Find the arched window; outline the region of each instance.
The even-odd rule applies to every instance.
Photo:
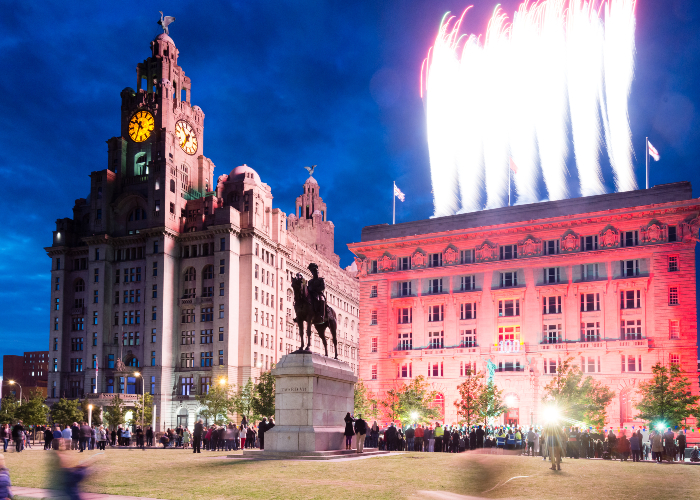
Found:
[[[185,271],[185,281],[196,281],[196,271],[192,266]]]
[[[146,154],[145,152],[140,152],[135,155],[134,160],[134,175],[139,176],[145,174]]]
[[[85,288],[85,284],[83,279],[78,279],[75,283],[75,292],[84,292]]]
[[[432,408],[436,408],[440,414],[440,419],[444,418],[445,410],[445,399],[443,393],[437,393],[433,401],[430,405]]]
[[[204,267],[203,272],[203,279],[206,280],[213,279],[214,271],[214,269],[212,265],[208,265]]]
[[[128,359],[128,366],[137,367],[141,366],[140,365],[138,360],[136,357],[132,357],[129,361]]]
[[[176,189],[175,181],[172,178],[170,181],[170,191],[174,193],[175,193]]]
[[[288,302],[292,302],[293,298],[293,291],[290,289],[288,289],[287,294],[287,300]]]
[[[138,207],[135,209],[129,214],[128,221],[134,221],[145,220],[146,218],[146,212],[142,208]]]

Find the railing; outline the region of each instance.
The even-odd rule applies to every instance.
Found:
[[[123,177],[122,180],[122,185],[130,185],[142,183],[148,181],[149,176],[150,175],[146,174],[145,175],[135,176],[131,176]]]

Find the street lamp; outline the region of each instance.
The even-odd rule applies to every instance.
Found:
[[[16,384],[20,387],[20,391],[19,406],[21,406],[22,398],[22,385],[17,382],[13,380],[9,380],[9,384],[12,385]]]
[[[226,379],[225,377],[221,377],[219,380],[220,385],[222,385],[222,386],[226,384]]]
[[[136,377],[140,377],[142,381],[142,400],[143,398],[141,417],[141,424],[143,427],[144,423],[144,419],[145,401],[145,386],[144,377],[139,373],[141,372],[134,372],[134,376]]]
[[[94,405],[90,404],[88,406],[88,426],[91,427],[92,427],[91,423],[92,419],[92,414],[93,406]]]

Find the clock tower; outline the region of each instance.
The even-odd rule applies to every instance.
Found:
[[[148,193],[142,193],[152,206],[148,208],[149,218],[160,220],[165,227],[180,232],[182,219],[186,213],[187,200],[199,199],[212,190],[214,164],[203,155],[203,128],[204,114],[200,107],[191,105],[191,80],[177,63],[179,52],[170,36],[162,32],[151,43],[151,56],[136,66],[136,90],[128,87],[121,92],[121,136],[108,139],[108,168],[116,174],[118,185],[148,186]]]

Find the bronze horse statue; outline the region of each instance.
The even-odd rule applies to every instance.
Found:
[[[294,292],[294,308],[296,315],[294,322],[298,325],[301,339],[301,346],[300,351],[311,351],[310,345],[311,339],[311,326],[315,317],[307,288],[302,277],[298,276],[292,278],[292,288]],[[334,310],[325,303],[325,311],[324,322],[320,323],[314,323],[318,334],[322,341],[326,356],[328,356],[328,346],[325,334],[326,329],[329,328],[331,333],[335,354],[335,359],[338,359],[337,338],[337,319]],[[307,343],[305,348],[304,344],[304,325],[305,321],[307,325],[306,331],[307,337]]]

